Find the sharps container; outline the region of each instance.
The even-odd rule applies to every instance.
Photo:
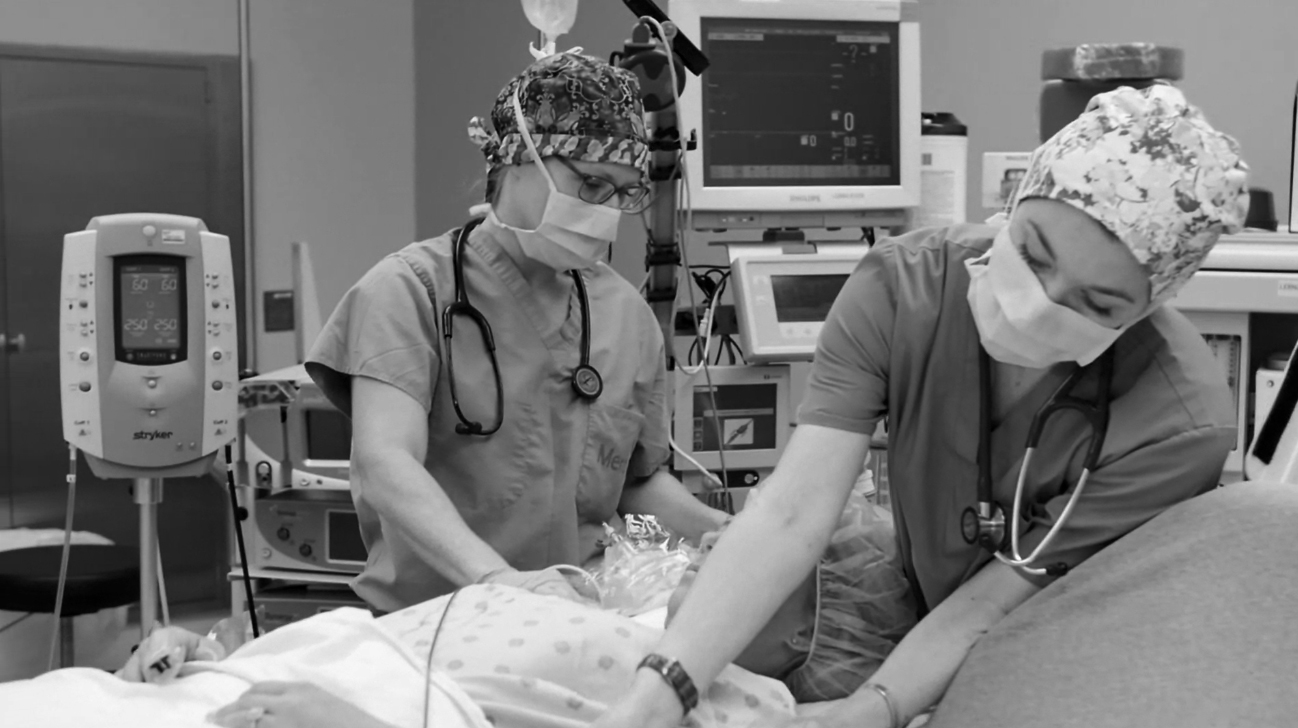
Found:
[[[1148,43],[1095,43],[1043,51],[1041,76],[1044,82],[1039,103],[1039,141],[1044,143],[1083,113],[1090,100],[1096,95],[1127,86],[1139,89],[1158,83],[1167,83],[1182,80],[1184,71],[1184,53],[1181,49]]]
[[[966,222],[966,203],[968,142],[967,127],[951,112],[923,112],[922,117],[921,158],[921,200],[916,212],[913,228],[948,226]]]

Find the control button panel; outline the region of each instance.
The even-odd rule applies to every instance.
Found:
[[[103,449],[100,404],[100,369],[96,354],[99,349],[96,298],[97,232],[88,229],[64,236],[63,259],[60,282],[59,360],[63,432],[65,440],[91,455],[102,457]]]
[[[234,435],[234,423],[238,415],[237,327],[233,270],[228,241],[224,236],[203,232],[201,236],[204,271],[203,289],[204,303],[202,310],[205,318],[203,351],[208,353],[203,367],[205,383],[204,440],[204,451],[219,449],[230,442]]]

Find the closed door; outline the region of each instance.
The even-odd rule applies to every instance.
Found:
[[[59,395],[58,297],[63,235],[83,229],[94,216],[128,212],[160,212],[203,218],[209,229],[231,236],[236,271],[242,270],[241,208],[231,202],[238,185],[237,145],[229,144],[229,119],[237,119],[237,86],[232,113],[215,109],[213,64],[199,59],[61,57],[0,52],[0,238],[4,269],[4,329],[8,341],[3,399],[9,447],[7,455],[8,525],[14,527],[62,526],[66,498],[67,447],[62,438]],[[167,483],[159,516],[170,598],[186,601],[220,588],[226,516],[224,494],[212,481],[178,479]],[[96,480],[83,463],[79,473],[75,528],[95,531],[124,544],[137,544],[137,517],[128,482]]]

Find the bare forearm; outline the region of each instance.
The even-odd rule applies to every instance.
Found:
[[[721,670],[743,650],[808,573],[826,545],[868,448],[868,436],[808,425],[795,432],[774,474],[765,484],[760,498],[750,502],[725,532],[708,557],[678,613],[654,651],[679,662],[701,692],[705,692]],[[639,670],[626,700],[616,705],[614,717],[621,716],[637,724],[665,728],[681,719],[682,706],[660,676],[648,670]]]
[[[815,523],[817,514],[783,511],[774,500],[765,499],[744,510],[729,527],[710,553],[672,625],[660,643],[662,653],[679,658],[695,682],[704,689],[762,628],[795,587],[805,579],[824,546],[820,536],[830,530]]]
[[[471,584],[488,572],[509,566],[504,559],[469,528],[441,487],[422,465],[404,452],[387,452],[356,459],[353,479],[384,518],[386,527],[394,527],[415,550],[419,558],[457,585]]]
[[[902,641],[871,679],[887,689],[894,701],[903,724],[939,701],[977,641],[1009,612],[1035,593],[1039,589],[999,562],[992,562],[927,615]],[[874,693],[869,688],[862,693]]]
[[[666,471],[659,471],[643,481],[628,485],[624,490],[619,506],[621,512],[655,516],[664,525],[694,544],[706,533],[720,528],[728,516],[725,512],[708,507],[686,489],[682,483]]]
[[[764,499],[746,508],[732,523],[710,553],[681,608],[654,652],[678,660],[702,694],[730,661],[742,651],[811,568],[822,546],[803,534],[829,529],[815,529],[787,520],[769,500]],[[681,718],[681,705],[659,675],[645,669],[636,673],[626,708],[643,716],[644,725],[665,728]]]
[[[949,599],[916,626],[902,641],[871,679],[885,687],[895,704],[902,725],[939,701],[976,642],[1002,616],[966,602],[967,613],[959,613]],[[872,689],[865,689],[853,698],[872,699],[877,696]],[[942,612],[949,605],[952,609]]]

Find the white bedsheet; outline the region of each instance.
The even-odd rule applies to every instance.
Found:
[[[312,682],[389,723],[402,728],[422,727],[423,662],[374,620],[367,611],[349,608],[336,610],[272,632],[219,663],[191,663],[183,669],[181,678],[168,685],[129,684],[103,671],[88,669],[62,669],[31,680],[0,684],[0,725],[9,728],[211,728],[204,716],[233,701],[254,682],[268,680]],[[444,675],[435,671],[432,676],[430,724],[442,728],[492,728],[470,698]]]
[[[200,728],[207,714],[233,701],[253,683],[270,680],[311,682],[398,728],[423,726],[424,674],[438,624],[443,626],[432,661],[432,702],[429,725],[444,728],[574,728],[588,724],[626,691],[639,660],[661,636],[661,614],[636,620],[561,599],[496,585],[463,588],[447,613],[448,598],[440,598],[376,619],[362,609],[341,609],[285,626],[239,649],[223,662],[187,664],[176,682],[161,686],[126,683],[103,671],[82,669],[62,670],[31,680],[0,685],[0,728],[35,728]],[[793,700],[783,683],[730,666],[714,681],[686,723],[691,728],[741,728],[795,715]]]

